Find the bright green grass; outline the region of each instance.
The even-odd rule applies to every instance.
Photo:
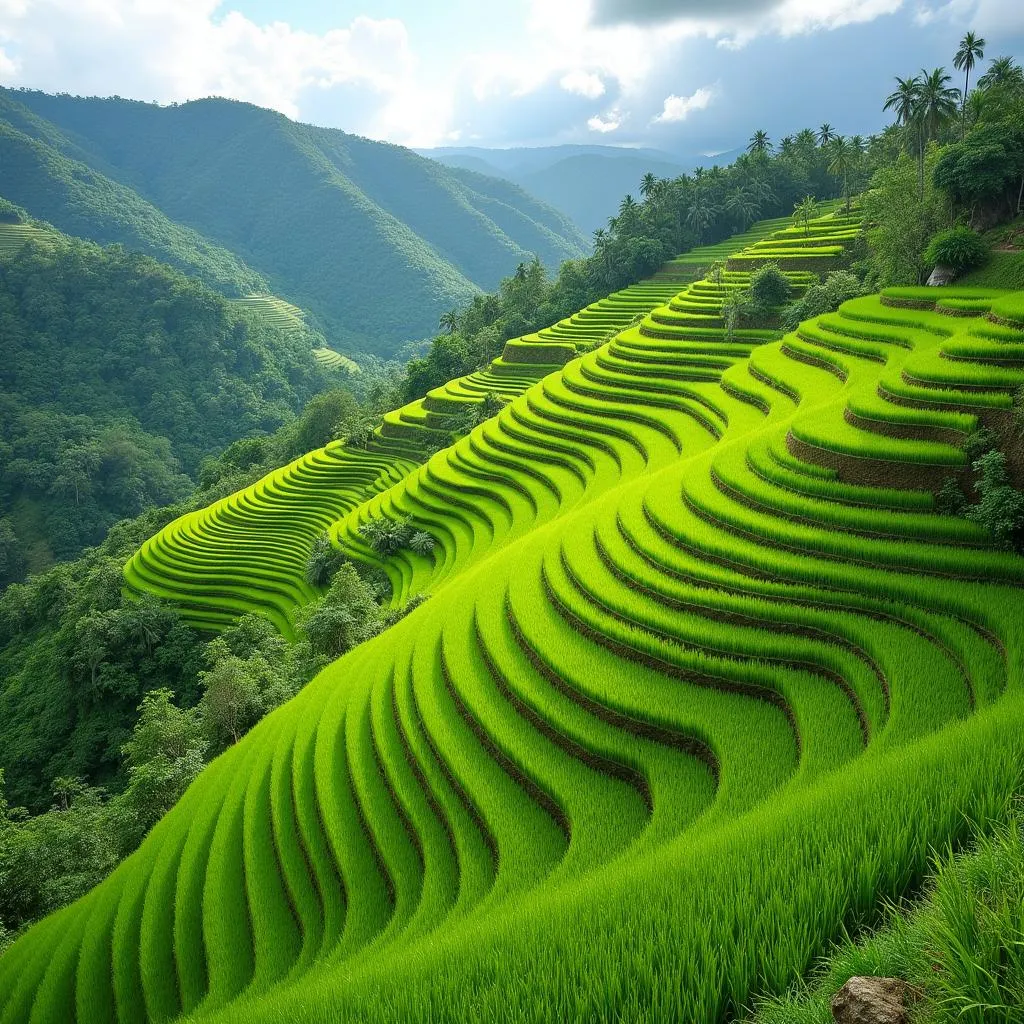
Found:
[[[960,284],[965,286],[1015,290],[1024,289],[1024,252],[1019,251],[1011,252],[996,251],[991,254],[988,262],[982,267],[968,273],[960,279]]]

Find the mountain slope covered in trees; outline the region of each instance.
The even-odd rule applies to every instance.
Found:
[[[477,175],[457,174],[404,148],[294,122],[277,113],[243,103],[213,99],[166,107],[117,99],[87,99],[3,90],[0,94],[0,157],[5,165],[4,196],[62,229],[104,242],[119,241],[189,269],[230,294],[269,289],[310,311],[332,340],[354,351],[393,352],[402,342],[427,336],[445,311],[498,284],[521,261],[535,255],[550,267],[582,252],[585,243],[568,219],[512,186]]]
[[[0,329],[4,357],[0,365],[0,585],[99,542],[116,521],[187,495],[202,459],[246,434],[270,432],[283,424],[329,379],[312,357],[317,336],[303,327],[284,329],[164,264],[114,245],[106,248],[38,226],[19,249],[0,255]],[[0,237],[11,232],[19,212],[5,203]]]

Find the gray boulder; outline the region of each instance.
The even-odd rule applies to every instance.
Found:
[[[927,281],[927,286],[942,286],[951,284],[954,280],[956,276],[955,271],[950,267],[939,264],[935,266]]]
[[[871,977],[852,977],[831,999],[831,1010],[837,1024],[908,1024],[908,1004],[913,1000],[913,988],[906,982],[897,978]]]

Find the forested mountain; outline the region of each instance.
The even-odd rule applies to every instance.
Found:
[[[443,313],[484,289],[491,289],[520,262],[535,255],[550,267],[581,252],[585,243],[569,220],[507,183],[451,171],[404,148],[293,122],[276,112],[217,98],[168,107],[118,99],[86,99],[23,91],[0,91],[0,159],[4,167],[4,196],[62,229],[106,243],[118,241],[185,268],[229,294],[268,289],[307,309],[333,342],[352,351],[394,352],[403,341],[428,336]]]
[[[312,357],[316,336],[303,327],[284,329],[153,258],[36,228],[21,245],[0,253],[0,338],[4,339],[0,374],[0,586],[100,541],[114,522],[187,495],[202,458],[247,434],[276,430],[328,379]],[[0,199],[0,241],[23,238],[18,212]]]

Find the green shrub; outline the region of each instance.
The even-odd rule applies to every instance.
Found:
[[[759,267],[752,275],[749,291],[753,303],[762,310],[769,310],[781,305],[789,299],[792,291],[790,283],[779,267],[778,263],[772,262]]]
[[[736,330],[746,318],[750,317],[754,310],[749,291],[733,291],[724,301],[722,307],[722,316],[725,323],[727,339],[732,340]]]
[[[344,562],[345,558],[341,551],[333,545],[327,533],[322,533],[314,541],[306,563],[305,575],[308,582],[313,586],[326,586]]]
[[[360,535],[376,553],[385,557],[393,554],[403,548],[408,547],[416,531],[410,519],[406,517],[399,520],[391,520],[385,517],[379,517],[362,526],[359,531]]]
[[[967,457],[968,461],[972,463],[998,447],[998,437],[994,432],[986,428],[980,428],[971,433],[964,441],[962,447]]]
[[[980,500],[966,511],[966,518],[986,528],[1000,546],[1009,549],[1020,548],[1024,533],[1024,493],[1014,488],[1009,481],[1005,455],[997,450],[991,450],[973,463],[973,469],[981,476],[974,486]]]
[[[949,267],[958,274],[983,264],[988,257],[989,247],[982,237],[967,227],[956,227],[940,232],[933,236],[925,250],[924,255],[925,262],[930,265],[941,265]]]
[[[409,541],[409,547],[414,553],[426,556],[428,556],[433,552],[435,545],[435,540],[427,531],[420,531],[414,532]]]
[[[788,306],[782,316],[782,325],[785,330],[792,331],[803,321],[838,309],[843,302],[864,294],[865,289],[860,280],[853,274],[848,271],[836,271],[829,274],[824,282],[809,288],[802,298]]]

